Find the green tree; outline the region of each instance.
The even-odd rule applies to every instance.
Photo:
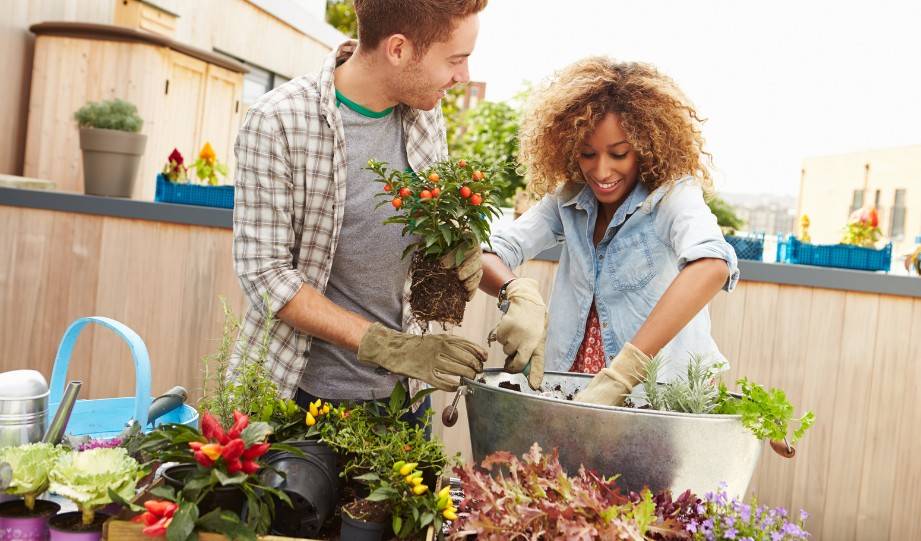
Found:
[[[732,206],[724,200],[714,195],[706,201],[711,211],[716,217],[719,225],[722,230],[724,235],[733,235],[744,225],[744,221],[736,214]]]
[[[326,19],[329,24],[336,28],[350,38],[357,38],[357,19],[352,0],[327,0],[326,9]]]

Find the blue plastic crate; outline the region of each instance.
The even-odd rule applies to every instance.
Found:
[[[234,186],[209,186],[186,183],[172,183],[163,174],[159,174],[157,178],[155,200],[160,202],[232,209],[234,205]]]
[[[743,236],[726,235],[725,239],[734,249],[738,258],[742,259],[759,261],[763,261],[764,241],[764,233],[758,234],[751,234]]]
[[[891,266],[892,244],[888,244],[882,249],[867,248],[844,244],[826,245],[815,245],[801,242],[793,236],[789,236],[788,241],[778,244],[777,255],[777,260],[788,263],[872,271],[889,271]]]

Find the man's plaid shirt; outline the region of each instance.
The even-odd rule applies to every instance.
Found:
[[[355,42],[346,42],[326,58],[319,74],[295,79],[260,98],[247,112],[235,143],[236,160],[233,252],[236,271],[249,302],[231,360],[231,371],[237,367],[246,351],[252,359],[261,346],[266,307],[275,313],[291,300],[304,283],[324,293],[327,284],[342,222],[346,189],[346,142],[335,96],[334,69],[354,51]],[[277,319],[269,330],[266,369],[283,397],[293,397],[302,373],[309,362],[311,337]],[[415,110],[400,104],[408,162],[418,172],[447,157],[445,130],[440,105],[429,111]]]

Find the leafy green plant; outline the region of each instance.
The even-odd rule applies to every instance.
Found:
[[[49,473],[50,491],[72,500],[81,511],[83,523],[87,525],[93,523],[95,509],[113,502],[110,490],[124,500],[133,498],[137,480],[143,476],[144,472],[139,463],[122,448],[98,448],[85,451],[65,453],[59,457]]]
[[[0,462],[5,462],[9,464],[12,470],[12,480],[4,492],[10,495],[23,497],[25,506],[30,510],[34,510],[36,498],[48,489],[49,483],[49,472],[56,462],[58,458],[66,452],[63,448],[46,443],[33,443],[19,446],[0,448]]]
[[[337,29],[350,38],[357,38],[357,19],[352,0],[327,0],[326,5],[326,20],[329,24]]]
[[[854,211],[850,217],[845,229],[841,242],[845,244],[864,247],[873,248],[882,236],[882,232],[878,226],[879,222],[877,210],[874,208],[864,208]]]
[[[136,133],[140,131],[143,125],[143,121],[137,112],[136,106],[126,101],[119,99],[88,103],[79,109],[75,114],[75,118],[80,128],[108,129]]]
[[[707,203],[712,213],[716,216],[718,225],[721,229],[724,235],[734,235],[738,229],[741,229],[745,223],[736,213],[733,207],[728,202],[713,194],[711,197],[707,198]]]
[[[205,412],[210,412],[218,417],[223,425],[233,424],[233,411],[244,412],[255,421],[271,422],[278,411],[287,412],[291,407],[290,401],[278,398],[277,388],[265,369],[265,362],[269,354],[268,344],[275,321],[273,313],[266,313],[260,341],[255,349],[246,344],[241,351],[238,364],[231,370],[230,361],[241,324],[239,319],[228,305],[225,298],[220,297],[224,315],[223,332],[217,352],[203,358],[203,382],[202,397],[198,403],[198,410]],[[264,305],[270,306],[266,298]]]
[[[785,441],[792,428],[792,436],[789,441],[791,445],[797,442],[814,423],[815,419],[814,413],[810,411],[798,418],[794,418],[794,409],[787,399],[784,391],[774,388],[769,391],[757,383],[751,382],[745,377],[736,382],[740,387],[740,399],[732,396],[723,382],[719,385],[720,404],[715,413],[741,415],[743,424],[759,439],[768,439],[774,441]]]
[[[657,383],[660,370],[667,361],[659,354],[647,363],[647,373],[644,383],[644,388],[648,402],[653,409],[664,411],[673,411],[687,413],[712,413],[719,405],[720,393],[715,381],[722,366],[722,363],[713,364],[705,363],[703,356],[691,354],[685,374],[670,382],[661,384]]]
[[[366,402],[352,406],[341,404],[313,426],[308,436],[319,435],[322,441],[339,453],[345,460],[341,475],[347,478],[352,478],[368,473],[389,471],[393,464],[401,460],[417,463],[421,469],[436,477],[441,476],[451,460],[445,455],[443,444],[438,439],[426,437],[426,427],[430,425],[431,410],[427,411],[420,425],[406,420],[414,404],[422,401],[433,389],[422,390],[407,402],[407,394],[401,383],[397,383],[386,405],[375,402]]]
[[[496,102],[483,101],[463,113],[463,130],[455,147],[448,146],[454,155],[471,157],[491,168],[494,172],[494,183],[502,206],[510,206],[517,191],[524,188],[526,183],[520,166],[517,161],[519,141],[520,110],[512,104],[505,102]]]

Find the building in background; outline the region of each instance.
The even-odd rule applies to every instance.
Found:
[[[740,231],[747,232],[786,236],[795,233],[796,211],[796,198],[792,196],[772,194],[743,194],[721,193],[718,195],[731,205],[737,216],[745,222]]]
[[[833,243],[839,241],[851,212],[864,206],[875,206],[878,211],[880,226],[884,238],[893,242],[893,255],[901,255],[910,251],[916,244],[915,240],[921,233],[921,145],[910,146],[804,159],[797,215],[808,214],[811,221],[810,232],[815,243]]]
[[[214,144],[219,160],[232,165],[232,139],[247,107],[262,94],[295,77],[318,71],[326,54],[347,37],[324,21],[326,0],[13,0],[5,4],[4,24],[0,28],[0,67],[5,75],[0,82],[0,174],[33,176],[56,182],[61,190],[82,192],[82,168],[73,113],[86,102],[120,97],[136,104],[145,122],[142,132],[149,135],[148,146],[138,179],[143,189],[134,196],[150,200],[153,180],[173,145],[192,160],[205,139],[220,139]],[[37,37],[30,29],[34,24],[52,21],[106,26],[81,28],[77,38],[60,29]],[[49,46],[36,48],[38,40],[45,39]],[[119,38],[119,29],[130,30]],[[50,50],[54,56],[41,56]]]
[[[464,85],[464,93],[458,101],[458,109],[463,110],[472,109],[479,103],[485,99],[486,89],[486,82],[470,81]]]

